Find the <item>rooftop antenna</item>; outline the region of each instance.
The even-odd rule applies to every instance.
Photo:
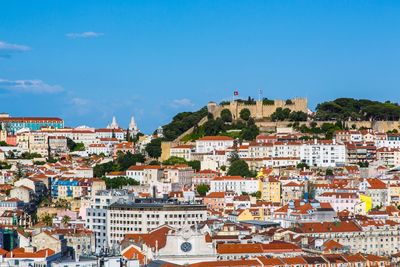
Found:
[[[259,89],[259,100],[262,101],[263,99],[263,90],[261,89]]]

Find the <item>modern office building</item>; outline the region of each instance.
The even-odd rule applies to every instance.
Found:
[[[131,198],[127,190],[102,190],[97,192],[95,196],[92,197],[92,200],[89,208],[86,209],[86,227],[91,230],[95,233],[96,252],[98,253],[102,250],[104,251],[107,247],[107,225],[106,218],[107,208],[112,204],[120,199],[125,199],[127,200]]]
[[[207,218],[207,211],[205,205],[174,202],[167,199],[156,199],[135,199],[135,201],[123,200],[122,199],[110,205],[107,209],[107,237],[110,247],[117,246],[127,233],[147,233],[163,225],[169,225],[175,227],[180,228],[186,225],[195,225],[206,220]]]

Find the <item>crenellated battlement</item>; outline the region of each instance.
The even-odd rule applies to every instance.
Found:
[[[236,100],[219,106],[216,102],[209,102],[207,106],[209,112],[213,114],[215,117],[219,117],[222,110],[227,108],[232,113],[233,119],[239,118],[241,110],[246,109],[250,110],[251,117],[255,119],[261,119],[270,117],[274,113],[277,108],[288,108],[292,111],[302,111],[306,113],[308,112],[308,102],[307,98],[295,98],[287,100],[275,100],[267,103],[262,100],[257,100],[252,104],[244,103]]]

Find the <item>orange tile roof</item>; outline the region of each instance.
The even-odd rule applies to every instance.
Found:
[[[217,181],[230,180],[245,180],[245,178],[241,176],[219,176],[221,177],[216,177],[211,180]]]
[[[324,251],[329,251],[337,249],[339,249],[343,248],[343,245],[342,245],[334,240],[330,240],[326,241],[323,245],[324,247]]]
[[[209,193],[206,197],[205,195],[205,198],[224,198],[225,196],[225,192],[213,192]]]
[[[336,223],[334,222],[306,222],[299,225],[297,229],[301,232],[304,233],[314,233],[335,232],[360,232],[363,230],[353,221],[341,221]]]
[[[142,266],[145,262],[145,254],[144,254],[139,250],[134,247],[134,246],[130,246],[122,252],[122,256],[127,259],[130,260],[136,259],[139,260],[139,261]]]
[[[144,242],[146,245],[150,247],[155,248],[156,244],[158,244],[158,249],[165,247],[166,243],[167,233],[173,229],[170,226],[164,225],[153,230],[148,233],[144,234],[126,234],[124,238],[124,240],[132,240],[136,243]]]
[[[128,170],[137,170],[152,169],[161,169],[162,167],[158,165],[133,165],[128,168]]]
[[[368,189],[385,189],[387,188],[385,183],[379,179],[377,178],[371,178],[367,179],[367,181],[369,185]]]
[[[307,263],[303,258],[299,256],[300,257],[293,257],[283,258],[281,259],[285,262],[284,263],[293,265],[302,264],[307,264]]]
[[[17,248],[6,254],[6,258],[45,258],[53,255],[54,253],[55,255],[55,251],[51,249],[45,249],[34,252],[25,252],[25,249],[23,248]]]
[[[264,257],[257,257],[257,258],[263,265],[267,267],[270,266],[283,266],[285,264],[282,259],[276,258],[269,258],[262,256]]]
[[[200,141],[233,141],[234,139],[230,137],[226,136],[205,136],[197,140]]]
[[[243,259],[239,260],[231,260],[217,261],[213,261],[203,262],[191,264],[188,266],[193,267],[250,267],[248,266],[257,267],[261,267],[262,265],[261,263],[256,260],[246,260]]]
[[[285,242],[279,241],[274,241],[267,244],[218,244],[217,249],[217,254],[233,254],[252,253],[256,254],[257,253],[274,253],[291,252],[295,251],[300,252],[301,248],[297,245]]]

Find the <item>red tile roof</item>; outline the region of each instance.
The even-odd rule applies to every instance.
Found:
[[[305,222],[298,226],[297,231],[304,233],[315,233],[336,232],[360,232],[363,230],[353,221],[342,221],[338,222]]]
[[[197,140],[200,141],[233,141],[234,139],[230,137],[226,136],[205,136]]]

